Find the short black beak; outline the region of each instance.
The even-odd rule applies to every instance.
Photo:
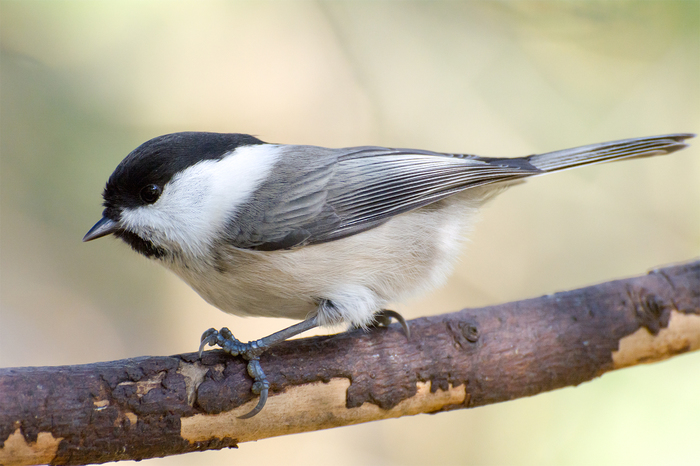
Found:
[[[83,242],[91,241],[92,240],[109,235],[117,231],[119,227],[117,223],[106,217],[104,217],[96,223],[87,233],[83,238]]]

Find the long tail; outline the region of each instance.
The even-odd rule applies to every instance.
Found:
[[[541,154],[537,154],[522,158],[538,169],[548,172],[563,170],[589,164],[600,163],[622,159],[637,158],[668,154],[687,147],[683,140],[695,137],[695,134],[686,133],[635,138],[595,144]]]

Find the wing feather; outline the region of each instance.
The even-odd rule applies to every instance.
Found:
[[[669,153],[687,146],[682,142],[692,134],[674,134],[609,142],[518,158],[488,158],[465,154],[446,154],[420,150],[361,147],[342,149],[329,149],[311,146],[279,146],[281,156],[273,171],[274,176],[261,185],[248,203],[240,209],[229,227],[229,242],[239,247],[267,250],[272,250],[325,242],[343,238],[380,225],[392,217],[438,201],[459,191],[489,184],[513,181],[526,177],[587,164]]]
[[[230,242],[240,247],[270,250],[324,242],[342,238],[379,225],[394,216],[434,202],[469,187],[532,175],[541,171],[529,164],[513,166],[486,162],[475,156],[454,155],[431,152],[375,147],[362,147],[346,149],[327,149],[315,147],[285,146],[279,165],[275,167],[277,178],[261,186],[254,196],[251,204],[241,211],[233,223]],[[255,231],[246,231],[245,225],[255,225]]]

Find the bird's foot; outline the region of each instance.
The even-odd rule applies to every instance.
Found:
[[[255,394],[260,396],[258,403],[254,409],[248,413],[238,417],[243,420],[254,416],[262,410],[266,403],[268,396],[270,384],[260,364],[260,356],[271,347],[294,336],[318,326],[317,319],[315,316],[256,341],[244,343],[236,338],[229,329],[225,327],[218,331],[214,328],[210,328],[202,334],[199,350],[200,359],[204,349],[207,345],[220,347],[227,353],[233,356],[240,356],[247,361],[247,372],[254,380],[251,391]]]
[[[200,359],[206,345],[213,346],[218,345],[227,353],[233,356],[240,356],[248,362],[247,367],[247,372],[254,380],[251,391],[255,394],[260,396],[258,403],[254,409],[248,413],[238,417],[241,419],[247,419],[259,413],[263,408],[267,400],[270,385],[260,364],[259,357],[269,347],[260,340],[244,343],[237,339],[228,328],[225,327],[218,331],[212,327],[203,333],[199,350]]]

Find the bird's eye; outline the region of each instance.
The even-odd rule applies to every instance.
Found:
[[[151,204],[157,201],[162,192],[162,188],[157,185],[153,184],[149,184],[142,188],[140,192],[140,196],[142,200],[148,204]]]

